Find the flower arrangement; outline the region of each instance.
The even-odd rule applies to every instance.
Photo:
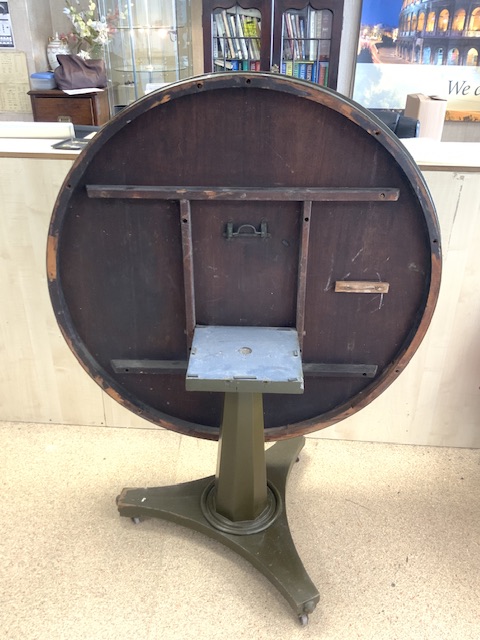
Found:
[[[75,0],[75,4],[72,0],[66,0],[66,6],[63,11],[70,19],[73,26],[72,32],[66,36],[72,50],[76,50],[77,54],[85,58],[97,58],[102,56],[104,46],[108,44],[116,31],[116,27],[119,20],[126,17],[118,11],[112,12],[108,12],[106,16],[99,15],[96,3],[90,0],[88,3],[88,8],[83,10],[79,8],[80,0]]]

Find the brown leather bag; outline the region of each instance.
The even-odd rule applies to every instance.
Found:
[[[104,88],[107,86],[105,63],[103,59],[85,59],[76,55],[68,55],[58,54],[57,58],[59,65],[54,71],[55,80],[59,89]]]

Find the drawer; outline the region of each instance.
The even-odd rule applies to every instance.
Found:
[[[34,113],[36,121],[47,121],[49,122],[68,119],[75,124],[91,125],[94,124],[94,115],[92,99],[78,98],[68,97],[70,98],[43,98],[39,97],[34,100]]]
[[[102,91],[79,95],[69,95],[59,90],[30,90],[29,94],[31,99],[34,121],[54,122],[61,120],[66,120],[78,125],[103,125],[110,118],[108,95],[106,91]]]

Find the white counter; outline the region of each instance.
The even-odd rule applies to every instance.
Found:
[[[466,172],[475,171],[480,171],[480,143],[442,142],[425,138],[413,138],[401,140],[401,141],[411,154],[419,166],[423,170],[460,171]]]
[[[52,145],[60,141],[57,139],[32,139],[10,138],[0,138],[0,158],[25,158],[48,159],[61,159],[74,160],[80,152],[78,151],[53,149]]]

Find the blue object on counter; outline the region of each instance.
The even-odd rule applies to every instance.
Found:
[[[30,77],[31,85],[33,90],[45,90],[52,89],[56,88],[56,83],[53,72],[39,72],[33,73]]]

